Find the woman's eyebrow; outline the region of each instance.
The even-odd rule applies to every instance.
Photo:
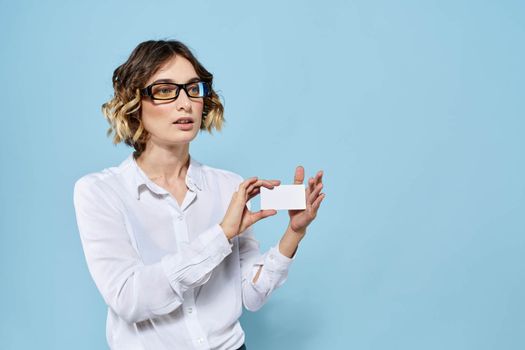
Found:
[[[154,83],[174,83],[176,82],[172,79],[158,79],[153,82]],[[189,79],[185,84],[195,82],[202,80],[198,77],[196,77]]]

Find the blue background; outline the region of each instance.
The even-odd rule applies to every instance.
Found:
[[[111,144],[99,106],[112,95],[111,75],[139,42],[151,39],[177,39],[187,43],[212,73],[225,103],[227,124],[222,133],[198,135],[189,152],[201,162],[249,176],[279,178],[290,184],[296,164],[304,165],[308,175],[324,168],[326,198],[318,217],[301,245],[287,282],[258,313],[245,312],[242,319],[250,349],[525,349],[525,123],[524,118],[525,6],[522,1],[336,1],[315,2],[285,1],[244,2],[182,1],[0,1],[1,157],[0,265],[2,314],[0,328],[1,349],[106,349],[105,330],[106,307],[87,271],[76,225],[72,200],[73,182],[86,173],[119,164],[132,150]],[[254,227],[264,250],[276,243],[287,225],[287,216],[284,212]]]

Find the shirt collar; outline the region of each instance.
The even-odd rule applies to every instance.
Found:
[[[137,194],[137,199],[140,199],[141,192],[146,188],[158,195],[167,195],[169,192],[151,180],[138,165],[132,154],[131,153],[126,161],[133,169],[133,177],[134,179],[133,184]],[[203,190],[204,180],[204,176],[202,166],[202,164],[190,156],[190,162],[185,181],[188,188],[194,192]]]

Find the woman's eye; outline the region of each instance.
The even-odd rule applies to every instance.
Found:
[[[191,85],[188,89],[189,93],[193,95],[197,95],[199,94],[199,90],[200,90],[198,85],[196,83],[195,85]]]
[[[162,88],[157,92],[164,93],[170,93],[174,91],[176,89],[172,88]]]
[[[176,87],[170,86],[156,86],[154,90],[154,94],[157,95],[173,95],[176,91]]]

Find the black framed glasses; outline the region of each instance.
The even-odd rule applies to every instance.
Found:
[[[170,83],[154,83],[140,90],[142,96],[148,96],[153,99],[158,100],[175,100],[179,95],[181,88],[185,91],[188,97],[197,98],[210,96],[211,92],[210,85],[206,82],[198,81],[184,84]]]

